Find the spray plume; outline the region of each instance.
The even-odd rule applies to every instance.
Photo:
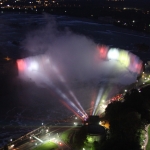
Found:
[[[47,25],[43,28],[34,31],[28,34],[22,45],[24,49],[29,51],[32,56],[18,60],[18,66],[19,72],[21,77],[27,80],[32,78],[38,85],[43,86],[42,82],[43,83],[51,88],[55,93],[59,95],[67,107],[82,118],[85,119],[87,118],[87,114],[84,109],[81,105],[81,100],[79,100],[69,85],[74,81],[81,83],[89,82],[93,79],[97,83],[102,82],[114,84],[122,84],[126,85],[135,82],[137,75],[141,72],[142,68],[142,62],[138,57],[131,53],[127,51],[114,48],[110,48],[106,46],[101,46],[96,44],[93,40],[88,38],[83,35],[76,34],[67,29],[61,30],[57,27],[57,24],[52,18]],[[92,115],[98,114],[98,108],[103,97],[103,93],[107,94],[105,86],[102,86],[99,90],[98,95],[95,102],[93,100],[92,105],[94,105]],[[98,88],[96,86],[95,90]]]

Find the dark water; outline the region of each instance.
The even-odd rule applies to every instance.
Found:
[[[11,57],[15,59],[22,57],[28,56],[29,52],[22,46],[22,42],[26,37],[29,33],[36,29],[44,27],[48,23],[52,21],[51,17],[55,19],[59,29],[67,28],[77,34],[82,34],[93,40],[96,43],[105,44],[114,47],[121,48],[135,52],[137,55],[143,59],[150,59],[150,53],[137,52],[135,45],[139,43],[144,43],[150,46],[150,35],[130,30],[119,28],[109,24],[101,24],[84,19],[73,18],[65,16],[52,16],[45,14],[37,14],[9,13],[0,13],[0,52],[7,56]],[[35,128],[40,126],[42,122],[47,123],[61,122],[73,114],[72,112],[62,105],[60,101],[50,89],[46,87],[39,87],[32,81],[24,81],[17,77],[19,76],[11,76],[6,77],[6,76],[1,77],[0,108],[0,145],[3,145],[8,142],[10,138],[18,137],[31,130]],[[86,109],[90,108],[90,103],[93,93],[91,93],[95,87],[96,83],[76,83],[72,86],[75,92],[80,100],[81,105]],[[116,85],[116,92],[118,89]]]
[[[141,32],[137,32],[132,30],[125,29],[108,24],[102,24],[95,22],[93,22],[90,20],[74,18],[63,16],[52,16],[45,14],[34,14],[10,13],[1,13],[0,16],[0,49],[3,53],[8,54],[12,56],[17,57],[24,54],[25,52],[24,53],[20,51],[21,47],[20,45],[21,41],[25,39],[26,35],[31,32],[37,28],[41,28],[44,26],[54,18],[56,21],[58,26],[64,28],[68,28],[75,32],[75,33],[82,34],[93,40],[97,43],[109,45],[113,47],[126,49],[127,50],[136,50],[135,45],[136,44],[144,43],[150,46],[149,39],[150,41],[150,35]]]

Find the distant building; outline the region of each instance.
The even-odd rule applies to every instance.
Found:
[[[99,116],[89,116],[87,120],[85,121],[85,125],[98,125],[100,121],[100,120]]]

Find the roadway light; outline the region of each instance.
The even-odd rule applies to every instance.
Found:
[[[15,147],[14,146],[14,145],[15,144],[11,145],[11,148]]]
[[[12,139],[9,140],[12,141]]]
[[[103,104],[105,101],[106,100],[102,100]]]
[[[77,119],[77,117],[74,118]]]
[[[74,122],[74,125],[77,125],[77,122]]]
[[[44,123],[41,124],[44,125]]]
[[[126,88],[124,91],[127,92]]]

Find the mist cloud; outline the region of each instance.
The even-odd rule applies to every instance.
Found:
[[[98,56],[97,45],[93,40],[83,35],[81,35],[74,33],[70,30],[67,28],[61,29],[57,24],[56,20],[53,18],[48,18],[48,22],[46,26],[42,27],[39,28],[27,34],[26,39],[24,40],[22,46],[23,44],[24,49],[30,52],[31,56],[35,55],[36,57],[40,54],[44,54],[49,57],[53,64],[58,68],[61,73],[66,79],[71,81],[75,79],[81,81],[88,81],[92,79],[95,79],[97,83],[98,82],[103,81],[112,83],[129,84],[133,82],[135,82],[136,78],[137,75],[132,73],[125,67],[117,61],[113,60],[105,61],[101,60]]]

